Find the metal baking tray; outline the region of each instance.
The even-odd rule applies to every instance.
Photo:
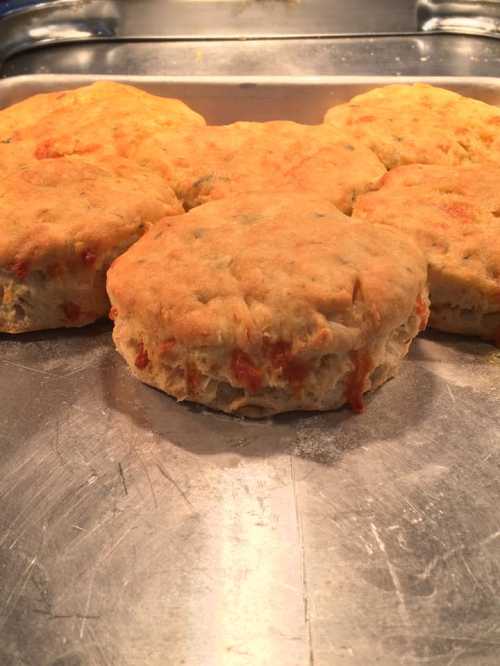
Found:
[[[85,328],[0,337],[0,665],[5,666],[304,666],[429,664],[433,666],[496,665],[500,660],[500,351],[485,342],[429,332],[417,339],[398,376],[368,398],[366,412],[357,416],[346,409],[324,414],[291,414],[260,422],[245,421],[177,402],[133,379],[112,346],[110,323],[101,322]],[[154,92],[182,98],[214,123],[281,117],[317,123],[327,107],[354,94],[402,78],[212,79],[121,78]],[[0,107],[37,92],[82,85],[89,77],[26,76],[0,82]],[[493,103],[500,103],[500,79],[439,79],[428,80]]]

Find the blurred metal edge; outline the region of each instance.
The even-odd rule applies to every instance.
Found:
[[[139,3],[110,0],[55,0],[48,2],[0,3],[0,64],[15,54],[49,45],[66,44],[81,42],[160,41],[223,41],[227,40],[329,38],[355,36],[415,35],[415,18],[409,2],[397,9],[380,0],[378,6],[372,5],[369,21],[361,3],[347,9],[340,4],[335,6],[328,0],[316,0],[313,6],[278,1],[261,3],[234,2],[228,3],[211,2],[197,6],[196,12],[182,2],[161,2],[146,0]],[[399,12],[401,19],[393,17]]]
[[[417,29],[427,33],[444,33],[478,35],[499,39],[500,35],[500,2],[490,1],[484,2],[480,0],[468,1],[455,0],[451,1],[445,0],[418,0],[416,4]]]
[[[410,4],[400,5],[400,18],[394,19],[391,15],[396,10],[392,5],[380,3],[371,7],[370,22],[358,20],[367,14],[360,12],[361,5],[350,5],[348,9],[330,3],[326,0],[317,0],[314,6],[275,1],[271,3],[211,2],[198,6],[195,13],[183,2],[158,2],[154,0],[146,0],[139,3],[110,0],[53,0],[49,2],[33,2],[25,1],[0,3],[0,66],[13,56],[45,47],[82,43],[165,42],[233,42],[255,40],[332,40],[352,37],[375,38],[447,34],[498,39],[500,35],[500,3],[470,2],[438,2],[434,0],[419,0],[410,12]]]

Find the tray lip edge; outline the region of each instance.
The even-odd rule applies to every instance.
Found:
[[[281,85],[285,87],[294,87],[302,85],[325,86],[337,87],[356,84],[377,85],[388,85],[400,83],[427,83],[438,86],[475,85],[482,87],[495,88],[500,87],[500,77],[480,76],[447,76],[439,75],[435,76],[353,75],[303,75],[283,76],[261,75],[252,76],[232,75],[204,76],[195,75],[171,76],[153,75],[69,74],[44,74],[24,74],[5,78],[0,80],[0,89],[14,87],[28,83],[52,84],[88,84],[98,81],[113,81],[132,84],[140,83],[187,84],[197,86],[221,85],[226,86],[258,86]]]

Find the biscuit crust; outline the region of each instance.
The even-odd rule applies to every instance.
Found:
[[[148,138],[127,155],[143,164],[158,170],[166,177],[188,209],[212,200],[230,197],[249,192],[274,192],[307,193],[323,197],[347,213],[351,211],[354,198],[371,187],[387,171],[373,152],[366,147],[353,145],[348,139],[343,139],[339,132],[327,125],[307,126],[288,121],[240,122],[225,126],[187,128],[160,133]]]
[[[115,324],[114,341],[136,377],[182,400],[189,399],[230,413],[259,416],[297,409],[315,410],[332,409],[347,402],[355,409],[362,409],[362,393],[379,385],[394,374],[412,339],[426,323],[428,312],[425,259],[414,243],[399,233],[385,227],[350,221],[332,205],[315,197],[287,193],[272,195],[249,195],[208,203],[181,217],[166,218],[112,264],[107,283]]]
[[[158,175],[152,174],[125,160],[110,160],[106,168],[85,162],[76,157],[30,162],[4,176],[0,181],[0,331],[13,333],[63,326],[79,326],[89,323],[106,314],[109,306],[105,290],[105,274],[112,260],[131,245],[153,224],[166,215],[178,214],[182,209],[173,192]]]
[[[459,167],[416,165],[401,167],[393,170],[385,177],[379,190],[362,196],[356,201],[354,215],[374,223],[388,225],[406,233],[416,240],[428,258],[431,302],[430,325],[439,330],[468,335],[478,335],[488,340],[500,341],[500,191],[498,185],[500,181],[500,167],[492,163]]]
[[[359,143],[373,149],[389,170],[399,165],[419,163],[441,165],[453,165],[489,161],[500,163],[500,109],[480,101],[462,96],[454,92],[426,84],[418,83],[413,85],[397,84],[375,89],[355,97],[347,103],[332,107],[326,114],[325,122],[350,137],[354,143]]]
[[[101,161],[109,156],[125,156],[131,151],[131,147],[151,134],[171,128],[205,125],[204,119],[180,100],[164,98],[150,94],[136,87],[109,81],[100,81],[90,85],[71,90],[39,94],[29,98],[0,111],[0,142],[26,144],[34,158],[43,159],[75,155],[84,156],[88,159]]]

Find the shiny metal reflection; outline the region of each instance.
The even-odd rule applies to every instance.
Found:
[[[476,0],[463,1],[459,0],[450,1],[444,0],[418,0],[417,5],[417,21],[419,29],[426,32],[453,32],[471,34],[484,34],[497,37],[500,32],[500,2],[493,0],[484,1]]]

